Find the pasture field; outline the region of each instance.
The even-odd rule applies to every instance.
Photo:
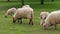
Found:
[[[41,27],[43,26],[38,25],[40,24],[39,21],[40,21],[39,17],[39,13],[43,11],[46,11],[51,12],[55,10],[60,10],[60,0],[55,0],[54,2],[48,1],[46,0],[44,3],[44,5],[40,5],[40,4],[39,0],[34,0],[36,1],[28,0],[30,1],[26,0],[25,3],[25,4],[29,4],[34,10],[34,23],[33,27],[30,23],[30,25],[28,24],[29,20],[27,19],[23,19],[23,23],[21,24],[20,25],[17,21],[15,24],[13,24],[12,19],[13,15],[8,17],[9,18],[5,18],[5,14],[8,9],[12,7],[19,8],[21,7],[21,3],[18,1],[13,2],[12,0],[12,2],[0,1],[0,34],[60,34],[60,25],[57,25],[57,30],[51,29],[53,30],[45,30]]]

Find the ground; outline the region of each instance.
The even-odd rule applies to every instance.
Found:
[[[43,11],[51,12],[55,10],[60,10],[60,0],[56,0],[53,2],[49,1],[45,1],[44,4],[45,5],[41,5],[39,1],[37,0],[33,1],[30,2],[29,0],[29,2],[25,1],[25,4],[29,4],[34,10],[34,23],[33,27],[30,23],[30,25],[28,24],[29,20],[27,19],[23,19],[23,23],[21,24],[20,25],[17,21],[15,24],[12,22],[12,17],[14,16],[10,16],[7,18],[5,18],[5,14],[8,9],[12,7],[19,8],[21,7],[21,3],[17,1],[18,2],[14,1],[16,2],[8,2],[4,1],[0,2],[0,34],[60,34],[60,25],[57,25],[57,30],[51,29],[53,30],[44,30],[42,26],[38,25],[40,24],[39,21],[40,21],[39,17],[39,13]]]

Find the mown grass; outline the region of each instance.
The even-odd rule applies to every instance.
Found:
[[[34,1],[30,2],[31,0],[28,2],[27,1],[27,0],[25,2],[25,4],[29,4],[34,10],[34,23],[33,27],[30,23],[30,25],[28,24],[29,20],[27,19],[28,20],[24,19],[23,18],[23,23],[21,24],[20,25],[17,21],[14,25],[12,21],[12,16],[10,16],[7,18],[4,17],[6,12],[9,8],[14,7],[18,8],[21,7],[21,3],[19,2],[5,2],[7,1],[3,2],[0,2],[0,34],[60,34],[60,25],[57,25],[57,30],[52,29],[54,30],[45,30],[42,28],[43,27],[39,25],[39,20],[40,22],[39,17],[39,13],[43,11],[47,11],[50,12],[54,10],[60,10],[60,0],[57,0],[53,2],[49,1],[51,2],[47,1],[45,1],[44,5],[40,5],[40,2],[35,0],[36,1],[32,2]]]

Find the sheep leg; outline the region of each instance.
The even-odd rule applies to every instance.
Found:
[[[55,28],[56,30],[56,26],[55,24]]]
[[[20,20],[20,24],[22,24],[22,17]]]
[[[29,24],[32,23],[33,26],[33,22],[31,18]]]
[[[31,21],[32,20],[30,20],[29,25]]]
[[[20,22],[21,25],[22,23],[22,18],[19,18],[18,20],[18,24]],[[19,20],[20,20],[20,21],[19,22]]]
[[[16,21],[16,19],[15,21],[13,17],[13,23],[17,22]]]
[[[30,25],[31,20],[31,18],[29,23]]]
[[[12,16],[12,12],[10,15]]]
[[[33,21],[31,20],[32,25],[33,25]]]
[[[18,22],[19,24],[19,19]]]

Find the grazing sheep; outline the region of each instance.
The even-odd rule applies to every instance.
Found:
[[[20,24],[21,22],[22,24],[22,20],[23,18],[26,19],[30,19],[29,25],[31,22],[33,26],[33,19],[34,13],[32,8],[28,7],[23,7],[18,9],[17,8],[16,12],[13,17],[13,23],[17,22],[15,21],[17,20],[21,20]]]
[[[9,17],[7,16],[14,14],[16,12],[16,8],[11,8],[9,9],[8,9],[5,15],[5,17]]]
[[[40,25],[43,25],[44,23],[44,21],[49,14],[49,12],[46,12],[44,11],[40,13],[40,19],[41,17]]]
[[[60,11],[54,11],[48,15],[46,19],[44,25],[43,23],[43,27],[46,29],[49,29],[51,27],[49,26],[55,25],[55,30],[56,28],[56,24],[60,24]]]

